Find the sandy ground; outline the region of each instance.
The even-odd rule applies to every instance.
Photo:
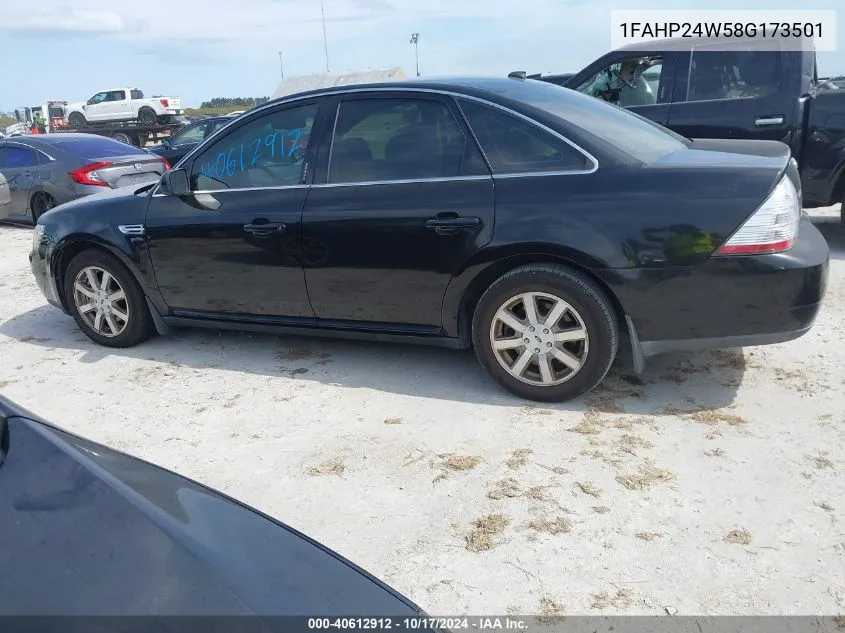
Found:
[[[845,422],[843,322],[845,318],[845,233],[833,209],[814,215],[834,250],[827,302],[814,329],[800,340],[776,346],[652,359],[639,385],[617,367],[597,394],[561,406],[537,407],[508,395],[488,380],[470,353],[423,348],[187,330],[117,353],[92,344],[67,317],[45,304],[28,270],[29,229],[0,228],[0,391],[19,403],[78,434],[137,455],[222,490],[311,535],[382,578],[433,614],[494,613],[564,613],[797,614],[845,612]]]

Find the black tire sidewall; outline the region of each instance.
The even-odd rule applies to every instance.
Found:
[[[144,107],[139,110],[138,118],[139,122],[145,125],[155,125],[157,121],[157,116],[154,110],[148,107]],[[152,113],[151,118],[149,113]]]
[[[64,277],[64,291],[66,304],[71,315],[81,330],[96,343],[110,347],[131,347],[149,338],[152,334],[153,324],[144,296],[137,282],[121,262],[114,257],[102,251],[91,249],[78,254],[69,264]],[[73,285],[78,273],[87,266],[97,266],[106,270],[116,279],[125,292],[129,306],[129,323],[122,333],[115,337],[106,337],[93,330],[85,321],[79,313],[73,296]]]
[[[544,265],[523,267],[505,275],[491,285],[479,301],[473,317],[472,338],[476,354],[482,366],[494,379],[511,392],[526,399],[548,402],[559,402],[575,398],[594,388],[604,377],[614,361],[618,346],[619,328],[612,305],[603,292],[582,276],[562,267]],[[589,340],[589,349],[586,363],[573,378],[559,385],[544,387],[526,384],[514,378],[500,365],[490,345],[489,336],[490,325],[494,314],[505,301],[522,292],[546,292],[566,300],[580,315],[587,329]]]
[[[82,114],[74,113],[69,117],[68,122],[71,127],[84,127],[87,122],[85,118]],[[76,122],[74,125],[74,121]]]

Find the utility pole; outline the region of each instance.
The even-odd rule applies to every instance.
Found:
[[[283,56],[282,52],[278,52],[280,64],[281,79],[284,80],[283,60]]]
[[[411,35],[410,43],[414,45],[415,49],[416,69],[416,76],[418,77],[420,76],[419,65],[418,44],[419,38],[419,34],[420,33],[416,32]]]
[[[322,23],[323,32],[324,38],[324,45],[326,68],[326,73],[329,74],[329,62],[327,42],[326,29],[325,16],[324,5],[324,1],[320,0],[321,7]]]

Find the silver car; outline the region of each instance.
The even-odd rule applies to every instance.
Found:
[[[35,223],[40,215],[57,205],[110,188],[141,185],[158,180],[169,167],[166,160],[145,150],[104,137],[88,134],[49,134],[23,136],[0,140],[0,171],[7,182],[9,202],[4,205],[2,185],[0,185],[0,221]]]

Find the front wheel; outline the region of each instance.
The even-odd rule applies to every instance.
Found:
[[[614,361],[618,345],[618,323],[610,302],[595,284],[580,274],[558,265],[534,264],[520,267],[507,273],[494,282],[482,296],[473,314],[472,337],[477,357],[487,372],[508,390],[525,399],[549,402],[565,401],[579,396],[595,387],[604,377]]]
[[[68,123],[71,128],[83,128],[87,125],[87,121],[84,115],[78,112],[74,112],[69,115],[68,119]]]
[[[120,348],[131,347],[149,338],[154,333],[154,326],[142,292],[138,284],[125,267],[111,255],[98,250],[87,250],[76,256],[69,265],[64,278],[64,288],[66,304],[80,329],[95,342],[105,346]]]

